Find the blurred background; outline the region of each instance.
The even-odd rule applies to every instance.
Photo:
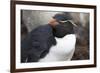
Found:
[[[67,16],[72,17],[73,22],[76,24],[78,25],[76,26],[79,26],[74,29],[75,33],[77,36],[77,40],[76,45],[75,52],[73,56],[72,60],[84,60],[89,59],[89,13],[85,13],[73,12],[66,12],[70,15]],[[33,10],[21,10],[21,39],[24,39],[27,34],[28,33],[34,29],[35,28],[39,26],[40,25],[44,25],[48,24],[49,20],[56,14],[61,12],[57,12],[51,11],[53,12],[49,11],[41,11],[37,10],[39,11]]]

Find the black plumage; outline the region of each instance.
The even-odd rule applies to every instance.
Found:
[[[27,62],[36,62],[41,58],[42,58],[48,53],[51,46],[56,44],[56,41],[53,35],[52,31],[52,27],[48,24],[48,25],[41,26],[31,31],[26,37],[26,38],[21,41],[21,61],[22,63]]]

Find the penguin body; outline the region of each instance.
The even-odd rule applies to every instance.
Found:
[[[48,25],[40,26],[35,29],[31,32],[30,33],[25,39],[21,41],[21,61],[22,63],[31,62],[44,62],[59,61],[64,61],[71,60],[72,57],[75,49],[76,37],[74,31],[74,25],[71,21],[67,20],[66,16],[62,15],[63,14],[59,15],[59,14],[55,16],[54,15],[54,19],[56,19],[58,23],[57,24],[56,23],[54,27],[49,24]]]
[[[59,38],[55,37],[57,44],[51,47],[49,52],[45,57],[40,59],[39,62],[45,62],[58,61],[66,61],[71,60],[72,57],[74,53],[75,49],[76,38],[75,34],[70,34],[63,37],[64,38]]]

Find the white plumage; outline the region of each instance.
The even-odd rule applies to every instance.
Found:
[[[70,34],[68,35],[67,35],[62,38],[55,38],[57,42],[57,44],[56,45],[51,47],[49,53],[43,58],[38,61],[40,62],[45,62],[58,61],[64,61],[71,60],[72,57],[74,53],[75,49],[76,38],[75,34]]]

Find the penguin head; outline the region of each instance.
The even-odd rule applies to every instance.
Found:
[[[58,13],[53,16],[54,21],[56,22],[55,24],[53,24],[53,34],[55,37],[61,38],[64,37],[65,35],[67,35],[67,34],[74,34],[74,28],[76,26],[72,20],[72,19],[69,12],[62,12],[62,13]],[[56,24],[57,23],[57,24]]]
[[[76,26],[72,21],[68,20],[65,22],[58,22],[60,23],[56,25],[53,29],[53,35],[56,37],[61,38],[68,34],[74,34],[74,27]]]

